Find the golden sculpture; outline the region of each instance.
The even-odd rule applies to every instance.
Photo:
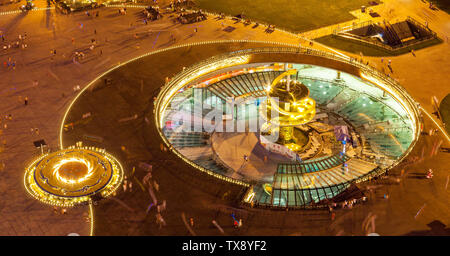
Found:
[[[304,137],[300,130],[294,130],[294,127],[302,125],[311,121],[314,117],[316,112],[315,101],[309,97],[309,89],[299,81],[290,79],[290,76],[296,74],[298,70],[292,69],[283,73],[273,80],[272,84],[266,89],[267,101],[267,118],[271,131],[269,132],[279,132],[279,137],[277,143],[285,146],[294,151],[299,151],[305,143],[303,143],[304,139],[300,139],[300,137]],[[271,112],[278,113],[274,116],[271,116]]]

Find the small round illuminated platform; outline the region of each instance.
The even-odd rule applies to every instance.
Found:
[[[68,207],[84,203],[89,201],[91,196],[98,195],[105,198],[112,194],[121,185],[123,178],[123,169],[120,164],[119,161],[102,149],[91,147],[83,147],[81,145],[69,147],[69,148],[43,155],[34,161],[26,170],[24,178],[24,183],[27,190],[33,197],[45,203],[57,206]]]

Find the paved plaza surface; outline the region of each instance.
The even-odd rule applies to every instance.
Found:
[[[219,231],[210,222],[215,219],[229,235],[360,235],[364,234],[363,223],[370,214],[376,216],[376,231],[384,235],[402,235],[417,231],[428,230],[426,224],[437,221],[447,224],[450,220],[447,213],[450,209],[448,203],[449,198],[446,181],[448,174],[445,164],[450,160],[448,154],[440,153],[430,157],[432,145],[441,139],[437,136],[422,136],[413,152],[409,156],[403,165],[390,171],[390,177],[366,184],[361,184],[360,188],[368,195],[369,201],[353,208],[337,211],[335,220],[332,221],[328,211],[276,211],[242,208],[234,199],[242,192],[236,187],[217,180],[212,184],[208,179],[193,168],[179,161],[176,156],[162,152],[159,146],[162,141],[154,128],[152,110],[152,96],[156,94],[167,73],[174,69],[182,68],[184,63],[194,63],[209,55],[234,48],[233,44],[219,44],[178,49],[148,57],[125,66],[106,75],[93,84],[92,89],[87,91],[74,104],[69,113],[67,122],[75,122],[85,113],[90,112],[94,117],[88,123],[78,125],[63,134],[64,145],[71,145],[87,134],[102,137],[103,143],[85,142],[96,147],[102,145],[119,157],[127,166],[129,178],[135,181],[132,191],[128,190],[119,194],[117,199],[100,202],[96,209],[95,235],[164,235],[189,234],[182,220],[182,214],[195,220],[194,231],[196,235],[220,235]],[[145,169],[139,167],[139,162],[147,162],[153,165],[152,180],[160,188],[155,192],[158,202],[167,200],[167,209],[162,213],[168,226],[159,229],[155,221],[156,208],[148,208],[153,200],[141,186],[142,180],[146,173]],[[245,223],[245,228],[237,230],[232,225],[232,212]],[[434,180],[422,179],[428,168],[433,168],[436,174]],[[174,55],[183,56],[178,64],[164,61]],[[127,122],[119,121],[138,113],[138,118]],[[159,62],[164,69],[153,70],[149,68]],[[111,79],[111,84],[104,87],[104,78]],[[432,126],[426,120],[424,127],[428,128]],[[142,88],[139,79],[144,79]],[[261,226],[257,223],[268,223]]]
[[[101,8],[98,18],[79,13],[68,15],[57,14],[54,10],[44,10],[25,13],[0,15],[0,29],[8,41],[16,41],[19,34],[27,33],[27,49],[1,49],[0,88],[0,111],[2,124],[0,163],[5,163],[5,167],[0,172],[0,194],[4,195],[0,203],[0,235],[65,235],[74,232],[84,235],[90,235],[90,223],[87,219],[89,208],[84,206],[68,210],[67,214],[55,213],[52,208],[36,201],[26,194],[23,184],[24,167],[40,152],[33,146],[33,140],[44,139],[53,150],[59,147],[59,130],[62,118],[69,104],[78,93],[77,86],[82,88],[111,67],[145,53],[175,45],[210,40],[242,39],[280,42],[306,45],[305,41],[290,34],[279,31],[269,34],[262,28],[253,28],[228,20],[223,23],[212,18],[202,22],[188,25],[175,24],[168,14],[161,20],[144,25],[138,18],[139,9],[129,8],[127,15],[119,15],[116,8]],[[166,172],[176,158],[157,151],[150,151],[153,155],[147,154],[145,150],[136,146],[143,143],[137,138],[129,141],[130,145],[111,145],[112,151],[126,158],[126,149],[132,149],[137,158],[127,164],[128,172],[135,160],[154,160],[154,178],[160,185],[159,198],[167,200],[167,212],[164,216],[168,226],[160,230],[155,223],[154,212],[146,216],[146,210],[151,198],[135,184],[131,193],[119,191],[116,199],[105,201],[94,207],[95,235],[180,234],[189,234],[181,219],[181,213],[185,213],[186,218],[194,217],[197,235],[219,235],[218,231],[210,223],[215,218],[225,229],[228,234],[255,235],[311,235],[362,234],[362,223],[369,213],[376,214],[377,232],[383,235],[401,235],[416,231],[429,231],[428,223],[437,220],[449,226],[449,193],[447,189],[449,155],[441,152],[431,158],[428,153],[433,144],[442,137],[439,132],[437,136],[422,136],[415,150],[406,161],[423,156],[423,161],[407,166],[400,183],[389,185],[389,180],[381,180],[368,186],[378,186],[368,203],[349,210],[338,211],[333,222],[327,212],[276,212],[258,209],[231,209],[236,203],[224,193],[240,194],[239,189],[225,184],[212,193],[208,193],[209,188],[200,188],[187,168],[180,178],[173,170]],[[440,100],[450,92],[448,75],[449,71],[450,48],[446,38],[450,33],[448,14],[440,12],[429,19],[428,24],[443,39],[444,43],[417,51],[415,57],[410,54],[392,57],[393,77],[397,79],[415,99],[429,112],[433,112],[430,99],[434,94]],[[159,62],[144,67],[150,71],[160,72],[153,82],[162,81],[167,76],[173,76],[183,68],[176,63],[166,65],[167,71],[160,71],[165,68]],[[133,115],[142,105],[119,105],[124,111],[110,116],[110,121]],[[236,230],[231,227],[230,212],[239,213],[243,219],[244,229]],[[423,13],[422,9],[415,8],[419,1],[399,1],[411,15]],[[153,80],[143,75],[145,70],[125,70],[139,86],[141,79]],[[432,168],[436,176],[431,180],[414,178],[415,173],[425,173],[427,168]],[[73,62],[73,53],[81,51],[87,55],[81,62]],[[134,101],[139,93],[134,94],[113,98],[123,103],[127,97]],[[366,58],[373,65],[382,68],[381,58]],[[17,63],[15,69],[2,66],[9,58]],[[430,129],[434,125],[424,116],[425,128]],[[230,33],[222,30],[229,25],[237,28]],[[0,12],[9,11],[10,6],[0,6]],[[389,173],[396,177],[402,170],[394,170]],[[89,49],[93,38],[97,43],[93,50]],[[119,214],[112,218],[107,214],[110,210]],[[184,56],[171,56],[171,60],[188,56],[189,52]],[[246,44],[239,44],[230,50],[242,48]],[[209,53],[216,53],[231,49],[223,48]],[[92,121],[108,124],[94,117]],[[5,116],[10,114],[13,120],[5,120]],[[314,44],[318,49],[327,50],[320,45]],[[387,193],[391,196],[387,200],[382,197]],[[175,42],[170,40],[171,34],[176,38]],[[29,105],[23,104],[26,96]],[[450,147],[445,139],[443,146]],[[124,135],[134,131],[124,130]],[[51,54],[50,50],[56,50],[56,55]],[[155,95],[156,88],[148,95]],[[97,102],[91,102],[92,106],[97,107]],[[125,87],[123,94],[128,93]],[[205,180],[209,177],[198,177]]]

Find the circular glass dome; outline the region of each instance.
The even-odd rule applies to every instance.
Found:
[[[352,184],[380,175],[398,163],[410,152],[419,135],[419,113],[417,105],[401,86],[390,78],[370,67],[340,56],[305,48],[266,48],[244,50],[214,57],[184,70],[163,87],[155,103],[155,117],[160,134],[167,145],[181,158],[193,166],[218,178],[250,187],[244,201],[274,207],[305,207],[337,196]],[[288,79],[292,86],[299,85],[301,99],[309,99],[315,103],[315,113],[302,124],[294,124],[288,132],[296,143],[301,146],[293,150],[263,136],[264,125],[267,120],[267,93],[275,84],[285,91]],[[277,81],[281,74],[287,72],[290,77]]]

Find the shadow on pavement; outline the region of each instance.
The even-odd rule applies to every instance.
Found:
[[[15,26],[19,25],[20,21],[21,20],[28,14],[25,12],[23,12],[19,14],[13,19],[11,21],[8,25],[4,24],[0,29],[2,29],[4,34],[9,34],[7,33],[15,27],[13,26]]]
[[[450,236],[450,228],[446,228],[445,224],[438,220],[433,221],[426,225],[431,228],[429,229],[431,230],[424,230],[414,231],[404,234],[404,236]]]

